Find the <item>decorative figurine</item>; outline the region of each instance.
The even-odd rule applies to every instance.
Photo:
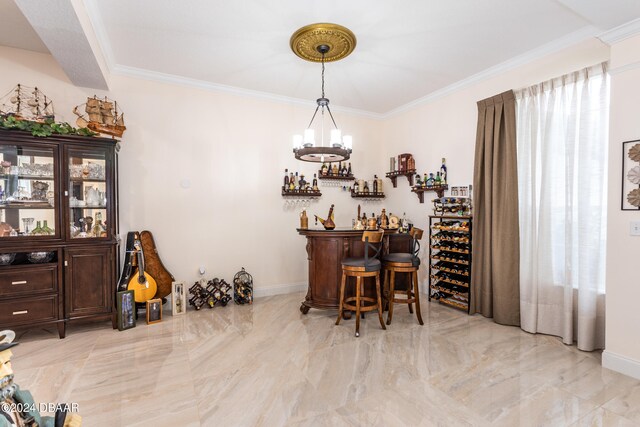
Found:
[[[104,99],[99,99],[95,96],[87,99],[86,103],[74,107],[73,112],[79,117],[76,121],[77,126],[81,128],[87,128],[95,132],[110,135],[113,137],[121,137],[126,129],[124,123],[123,114],[118,108],[117,102],[111,100],[106,97]],[[86,115],[80,112],[79,108],[85,105],[84,111]]]
[[[326,220],[321,218],[316,215],[314,215],[317,223],[318,220],[322,225],[323,225],[326,230],[331,230],[335,229],[334,216],[333,211],[334,207],[333,203],[330,208],[328,216]]]
[[[388,228],[388,218],[386,214],[386,211],[383,207],[382,212],[380,218],[380,227],[384,229]]]
[[[253,279],[251,275],[242,267],[241,271],[237,273],[234,277],[233,281],[234,287],[234,299],[235,303],[240,305],[245,304],[252,304],[253,300]]]
[[[15,333],[10,330],[0,331],[0,426],[29,426],[52,427],[56,426],[71,427],[79,427],[82,423],[82,419],[79,414],[72,412],[77,410],[77,404],[55,404],[55,417],[47,416],[41,416],[37,409],[40,405],[36,404],[30,392],[26,390],[20,390],[19,386],[13,382],[14,374],[11,364],[12,353],[10,349],[18,345],[15,341]],[[17,411],[15,407],[22,407],[23,411]]]
[[[13,90],[0,99],[0,116],[5,117],[13,117],[17,120],[25,120],[43,123],[54,120],[53,102],[43,94],[37,87],[33,88],[24,86],[18,84]]]

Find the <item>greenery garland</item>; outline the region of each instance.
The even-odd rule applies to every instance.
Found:
[[[87,128],[73,128],[70,124],[65,122],[61,123],[55,123],[53,119],[48,119],[43,123],[25,120],[18,120],[12,116],[8,116],[4,117],[0,116],[0,129],[9,129],[26,131],[37,137],[47,137],[54,134],[67,135],[94,136],[99,134]]]

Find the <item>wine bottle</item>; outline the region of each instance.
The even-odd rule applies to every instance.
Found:
[[[313,191],[318,191],[318,183],[317,178],[315,172],[314,174],[313,181],[312,185]]]
[[[439,171],[438,171],[434,180],[434,185],[437,186],[441,186],[442,184],[441,176]]]
[[[328,169],[329,171],[327,164],[323,162],[322,165],[321,169],[321,173],[324,177],[325,176],[328,174]]]
[[[333,165],[332,174],[334,176],[338,176],[339,174],[339,170],[337,165],[335,164]]]
[[[284,183],[284,187],[285,189],[288,188],[289,182],[288,169],[285,169]]]
[[[373,191],[374,193],[378,193],[378,186],[377,175],[374,175],[373,186]]]
[[[347,175],[347,176],[351,176],[352,174],[352,169],[350,161],[348,164]]]
[[[364,181],[364,186],[363,193],[368,194],[369,192],[368,181]]]
[[[444,158],[442,158],[442,164],[440,170],[441,179],[441,183],[442,185],[446,185],[447,183],[447,171],[446,162],[445,164],[446,159]]]

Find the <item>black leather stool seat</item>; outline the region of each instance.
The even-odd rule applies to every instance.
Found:
[[[381,262],[377,259],[373,258],[369,258],[367,263],[365,266],[365,258],[347,258],[342,260],[342,265],[350,267],[360,267],[365,268],[365,271],[377,271],[381,270]]]
[[[410,262],[413,267],[418,267],[420,264],[420,258],[410,253],[390,253],[383,257],[383,262],[400,263],[405,263],[409,264]]]

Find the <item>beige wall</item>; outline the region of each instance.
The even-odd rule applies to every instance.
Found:
[[[211,275],[229,279],[243,265],[254,275],[257,289],[269,293],[279,286],[306,283],[305,241],[294,230],[298,223],[298,211],[286,210],[279,191],[284,168],[294,168],[312,175],[315,166],[293,160],[289,137],[307,124],[313,105],[305,107],[112,75],[110,95],[124,107],[128,129],[123,140],[120,161],[121,183],[121,231],[146,228],[153,231],[165,263],[180,280],[195,281],[198,267],[203,264]],[[419,172],[436,171],[443,156],[447,158],[450,185],[466,185],[472,181],[477,101],[501,92],[530,85],[611,58],[612,84],[609,214],[609,255],[607,265],[607,350],[603,356],[604,364],[632,375],[640,362],[640,337],[636,327],[640,322],[638,279],[629,266],[634,265],[640,248],[640,237],[629,237],[629,220],[640,220],[640,213],[620,212],[620,142],[639,138],[640,60],[640,37],[616,44],[611,49],[594,39],[472,85],[381,121],[337,113],[339,124],[354,135],[355,146],[353,166],[356,174],[368,177],[388,170],[388,158],[407,151],[414,154]],[[0,78],[7,91],[17,82],[38,86],[55,101],[57,119],[73,122],[72,107],[94,91],[72,86],[51,56],[0,47]],[[430,203],[420,204],[403,177],[394,190],[387,179],[385,203],[363,204],[366,212],[379,211],[383,206],[400,216],[404,211],[417,225],[426,229]],[[335,202],[338,226],[348,226],[358,204],[335,188],[324,188],[322,200],[311,205],[310,212],[325,216],[329,205]],[[187,190],[179,184],[185,179],[191,183]]]
[[[179,280],[195,281],[200,264],[207,268],[207,277],[223,277],[229,281],[242,266],[253,275],[257,292],[273,292],[270,288],[307,283],[305,240],[294,231],[299,223],[297,210],[286,209],[280,193],[285,168],[306,172],[307,179],[317,169],[317,165],[296,161],[291,151],[291,135],[302,132],[315,108],[311,101],[309,107],[111,75],[111,96],[123,107],[127,127],[120,154],[120,230],[123,238],[129,230],[149,229],[153,232],[161,255],[168,268]],[[0,79],[7,92],[17,83],[40,87],[54,102],[57,120],[75,123],[72,107],[83,102],[84,97],[95,94],[93,90],[73,87],[51,56],[7,48],[0,48]],[[354,137],[353,167],[357,175],[371,177],[378,169],[379,121],[336,112],[338,124]],[[337,188],[323,188],[323,197],[308,210],[325,218],[330,204],[336,204],[337,226],[349,226],[359,204]],[[180,185],[185,179],[191,183],[186,189]]]
[[[436,172],[440,167],[442,157],[446,158],[448,170],[448,180],[451,186],[472,184],[473,166],[477,119],[477,101],[495,95],[504,91],[528,86],[581,68],[608,60],[609,56],[609,47],[597,40],[593,39],[501,74],[497,76],[460,89],[447,96],[442,97],[385,120],[383,124],[383,134],[386,144],[382,149],[382,155],[386,159],[384,166],[388,171],[389,157],[405,152],[412,153],[416,160],[416,166],[421,175],[425,172]],[[431,200],[435,197],[434,193],[425,193],[425,204],[420,204],[417,196],[411,194],[406,178],[399,178],[397,188],[388,191],[388,204],[400,213],[406,212],[416,225],[426,230],[428,226],[428,215],[433,213]],[[427,271],[421,271],[421,280],[426,280]]]
[[[621,211],[622,141],[640,139],[640,35],[613,45],[611,49],[611,98],[609,172],[608,247],[607,266],[606,327],[606,350],[603,355],[603,365],[640,378],[640,312],[638,305],[640,298],[640,278],[637,273],[638,260],[640,255],[640,236],[630,236],[630,221],[640,221],[640,211]]]

